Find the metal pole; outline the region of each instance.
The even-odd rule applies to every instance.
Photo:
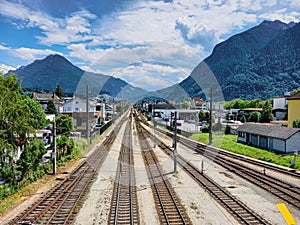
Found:
[[[52,154],[53,162],[53,175],[56,175],[56,123],[54,120],[53,125],[53,150]]]
[[[176,125],[177,121],[177,112],[175,112],[174,115],[175,119],[174,117],[174,136],[173,143],[174,151],[173,149],[174,165],[174,173],[178,172],[177,171],[177,123]]]
[[[212,88],[210,88],[210,113],[209,128],[209,143],[207,144],[211,145],[212,143],[212,101],[213,99]]]
[[[90,132],[89,131],[89,99],[88,88],[88,84],[86,87],[86,127],[87,137],[87,141],[89,141]]]
[[[112,124],[114,121],[114,112],[115,114],[114,109],[114,97],[113,100],[113,107],[112,120]]]
[[[154,103],[152,108],[153,110],[153,117],[152,115],[153,123],[153,136],[154,140],[153,138],[154,142],[154,148],[156,148],[155,133],[156,122],[155,121],[155,106]]]

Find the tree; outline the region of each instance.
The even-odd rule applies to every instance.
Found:
[[[6,77],[0,76],[0,140],[0,144],[1,148],[0,153],[0,174],[6,174],[7,179],[9,179],[9,174],[14,175],[14,159],[17,154],[18,148],[19,146],[23,146],[27,141],[30,135],[34,133],[34,124],[37,124],[36,118],[31,118],[31,110],[28,105],[23,103],[23,99],[27,97],[21,94],[23,94],[20,81],[16,77],[15,75],[11,75]]]
[[[293,129],[294,128],[300,128],[300,120],[296,120],[292,122]]]
[[[57,115],[57,111],[54,103],[53,100],[49,100],[47,104],[47,106],[46,110],[48,114],[53,114]]]
[[[261,118],[260,122],[267,123],[268,123],[273,120],[274,120],[274,117],[272,113],[272,106],[270,102],[271,101],[266,101],[263,107],[263,110],[261,114]]]
[[[240,119],[241,122],[243,123],[247,122],[246,116],[244,114]]]
[[[47,153],[45,146],[41,140],[34,139],[27,144],[26,144],[24,149],[22,153],[21,154],[20,158],[17,162],[18,167],[16,168],[21,172],[20,176],[21,174],[20,180],[22,180],[28,176],[28,174],[33,173],[36,171],[42,159],[42,156]]]
[[[28,106],[30,110],[29,111],[31,122],[31,126],[36,129],[39,129],[46,125],[47,122],[45,113],[41,105],[36,101],[28,97],[25,97],[21,102]]]
[[[60,99],[63,95],[63,92],[60,85],[58,85],[60,84],[56,85],[56,88],[54,92]]]
[[[231,133],[231,126],[227,124],[225,128],[225,131],[224,131],[226,135]]]
[[[185,101],[181,103],[181,107],[184,109],[188,109],[189,105],[187,101]]]
[[[199,116],[198,114],[199,118],[199,121],[203,121],[205,117],[205,113],[204,110],[201,109],[199,112]]]
[[[251,112],[248,119],[249,122],[259,122],[261,117],[261,113],[259,112]]]
[[[56,124],[57,130],[57,134],[62,134],[66,135],[71,134],[69,133],[73,131],[73,118],[67,115],[64,114],[57,118],[56,119]]]
[[[299,88],[292,91],[291,90],[291,95],[293,95],[299,92],[300,92],[300,86]]]

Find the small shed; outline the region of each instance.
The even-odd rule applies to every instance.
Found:
[[[295,150],[300,151],[300,128],[290,128],[272,125],[268,125],[255,123],[245,123],[237,129],[238,133],[238,142],[244,143],[253,146],[260,148],[274,151],[282,153],[294,153]]]

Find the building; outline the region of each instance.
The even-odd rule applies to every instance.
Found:
[[[244,109],[240,109],[238,112],[238,116],[239,120],[242,116],[246,116],[244,117],[248,118],[252,112],[257,112],[262,113],[263,109],[261,108],[242,108]]]
[[[299,92],[295,94],[294,95],[287,98],[288,102],[288,127],[292,128],[293,126],[293,121],[298,120],[300,120],[300,92]]]
[[[206,108],[206,103],[203,99],[198,97],[194,97],[193,100],[195,108],[196,109],[201,110],[205,110]]]
[[[237,129],[238,133],[238,142],[244,143],[252,146],[260,148],[274,151],[282,153],[294,153],[295,150],[300,151],[300,128],[290,128],[272,125],[259,124],[255,123],[245,123]]]
[[[284,96],[275,97],[273,100],[273,113],[276,119],[279,120],[283,120],[286,116],[286,106],[288,102],[287,97],[291,96],[290,95],[290,92],[286,92],[284,95]]]
[[[48,102],[52,100],[56,108],[57,113],[59,114],[63,111],[62,109],[63,101],[54,93],[49,93],[47,94],[43,93],[39,93],[33,92],[31,98],[35,100],[41,104],[41,105],[45,112],[46,111]]]
[[[75,97],[71,98],[65,98],[65,102],[63,106],[63,113],[73,117],[74,125],[75,128],[82,127],[86,127],[87,115],[86,103],[86,99],[82,98]],[[97,123],[99,118],[103,118],[105,121],[109,119],[113,113],[115,113],[113,106],[104,103],[100,103],[97,99],[89,99],[88,107],[89,117],[89,123],[90,127],[95,124]]]

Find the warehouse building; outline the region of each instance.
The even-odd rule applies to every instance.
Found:
[[[237,128],[238,134],[238,142],[260,148],[274,151],[282,153],[293,153],[296,151],[300,152],[300,128],[290,128],[272,125],[268,125],[253,123],[246,123]]]

